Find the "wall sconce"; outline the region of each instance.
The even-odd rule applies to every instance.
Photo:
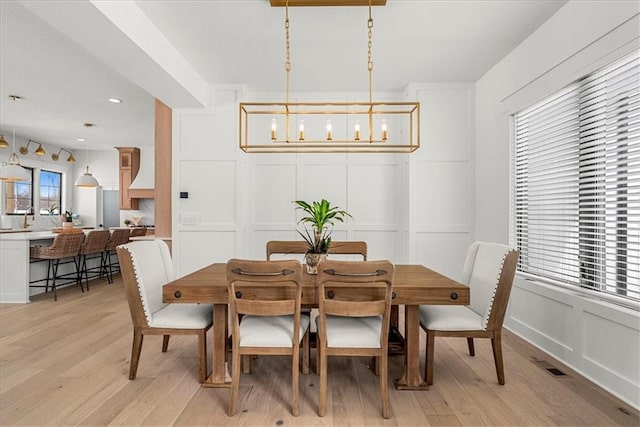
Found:
[[[9,148],[9,144],[5,139],[3,134],[0,134],[0,148]]]
[[[20,147],[19,152],[24,155],[28,154],[28,149],[31,143],[38,144],[38,148],[33,152],[37,155],[42,156],[46,154],[46,151],[43,149],[42,144],[37,142],[33,140],[28,140],[28,142],[27,146]]]
[[[63,148],[59,148],[61,149],[56,153],[52,154],[51,157],[54,161],[58,161],[60,153],[63,151],[69,154],[69,156],[66,161],[70,163],[74,163],[77,161],[76,160],[71,152]]]

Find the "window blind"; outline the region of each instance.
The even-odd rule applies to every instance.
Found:
[[[640,52],[635,52],[576,82],[514,115],[512,205],[512,230],[514,243],[520,251],[518,270],[540,278],[640,301]]]

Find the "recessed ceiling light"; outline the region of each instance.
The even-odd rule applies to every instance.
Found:
[[[116,98],[109,98],[108,100],[109,102],[117,104],[123,102],[120,99]]]
[[[79,142],[83,142],[86,140],[83,138],[77,138],[77,141]]]

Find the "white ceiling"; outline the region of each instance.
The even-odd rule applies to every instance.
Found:
[[[153,145],[153,102],[156,97],[172,107],[200,107],[207,104],[210,85],[244,84],[249,91],[283,92],[285,83],[284,60],[284,8],[271,8],[268,0],[155,0],[121,1],[0,0],[0,128],[10,142],[13,122],[17,134],[25,138],[71,149]],[[373,91],[402,91],[410,82],[474,82],[567,2],[550,0],[474,0],[468,1],[388,0],[386,7],[373,7]],[[366,52],[368,11],[366,7],[290,7],[291,55],[291,91],[367,91]],[[122,98],[123,102],[117,105],[107,102],[108,97]],[[24,97],[22,102],[10,102],[9,94]],[[96,127],[87,131],[82,125],[85,121],[95,123]],[[82,144],[75,141],[79,136],[87,139]]]

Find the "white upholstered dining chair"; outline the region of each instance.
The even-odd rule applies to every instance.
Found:
[[[496,371],[499,384],[504,385],[504,374],[501,339],[502,328],[519,254],[517,250],[502,244],[476,241],[469,246],[464,264],[461,282],[470,287],[470,306],[446,306],[426,305],[420,306],[420,324],[426,333],[426,350],[425,375],[427,384],[433,384],[434,347],[436,336],[461,337],[467,338],[469,352],[471,356],[475,355],[473,338],[490,338],[492,346]]]
[[[199,381],[203,384],[207,375],[207,357],[206,334],[212,325],[213,315],[213,306],[209,304],[197,304],[179,303],[171,304],[163,303],[162,286],[175,278],[171,257],[167,244],[161,240],[150,240],[133,242],[118,246],[116,249],[133,325],[133,340],[129,376],[130,381],[135,379],[144,335],[163,335],[162,351],[167,352],[170,335],[196,335],[198,339]]]

